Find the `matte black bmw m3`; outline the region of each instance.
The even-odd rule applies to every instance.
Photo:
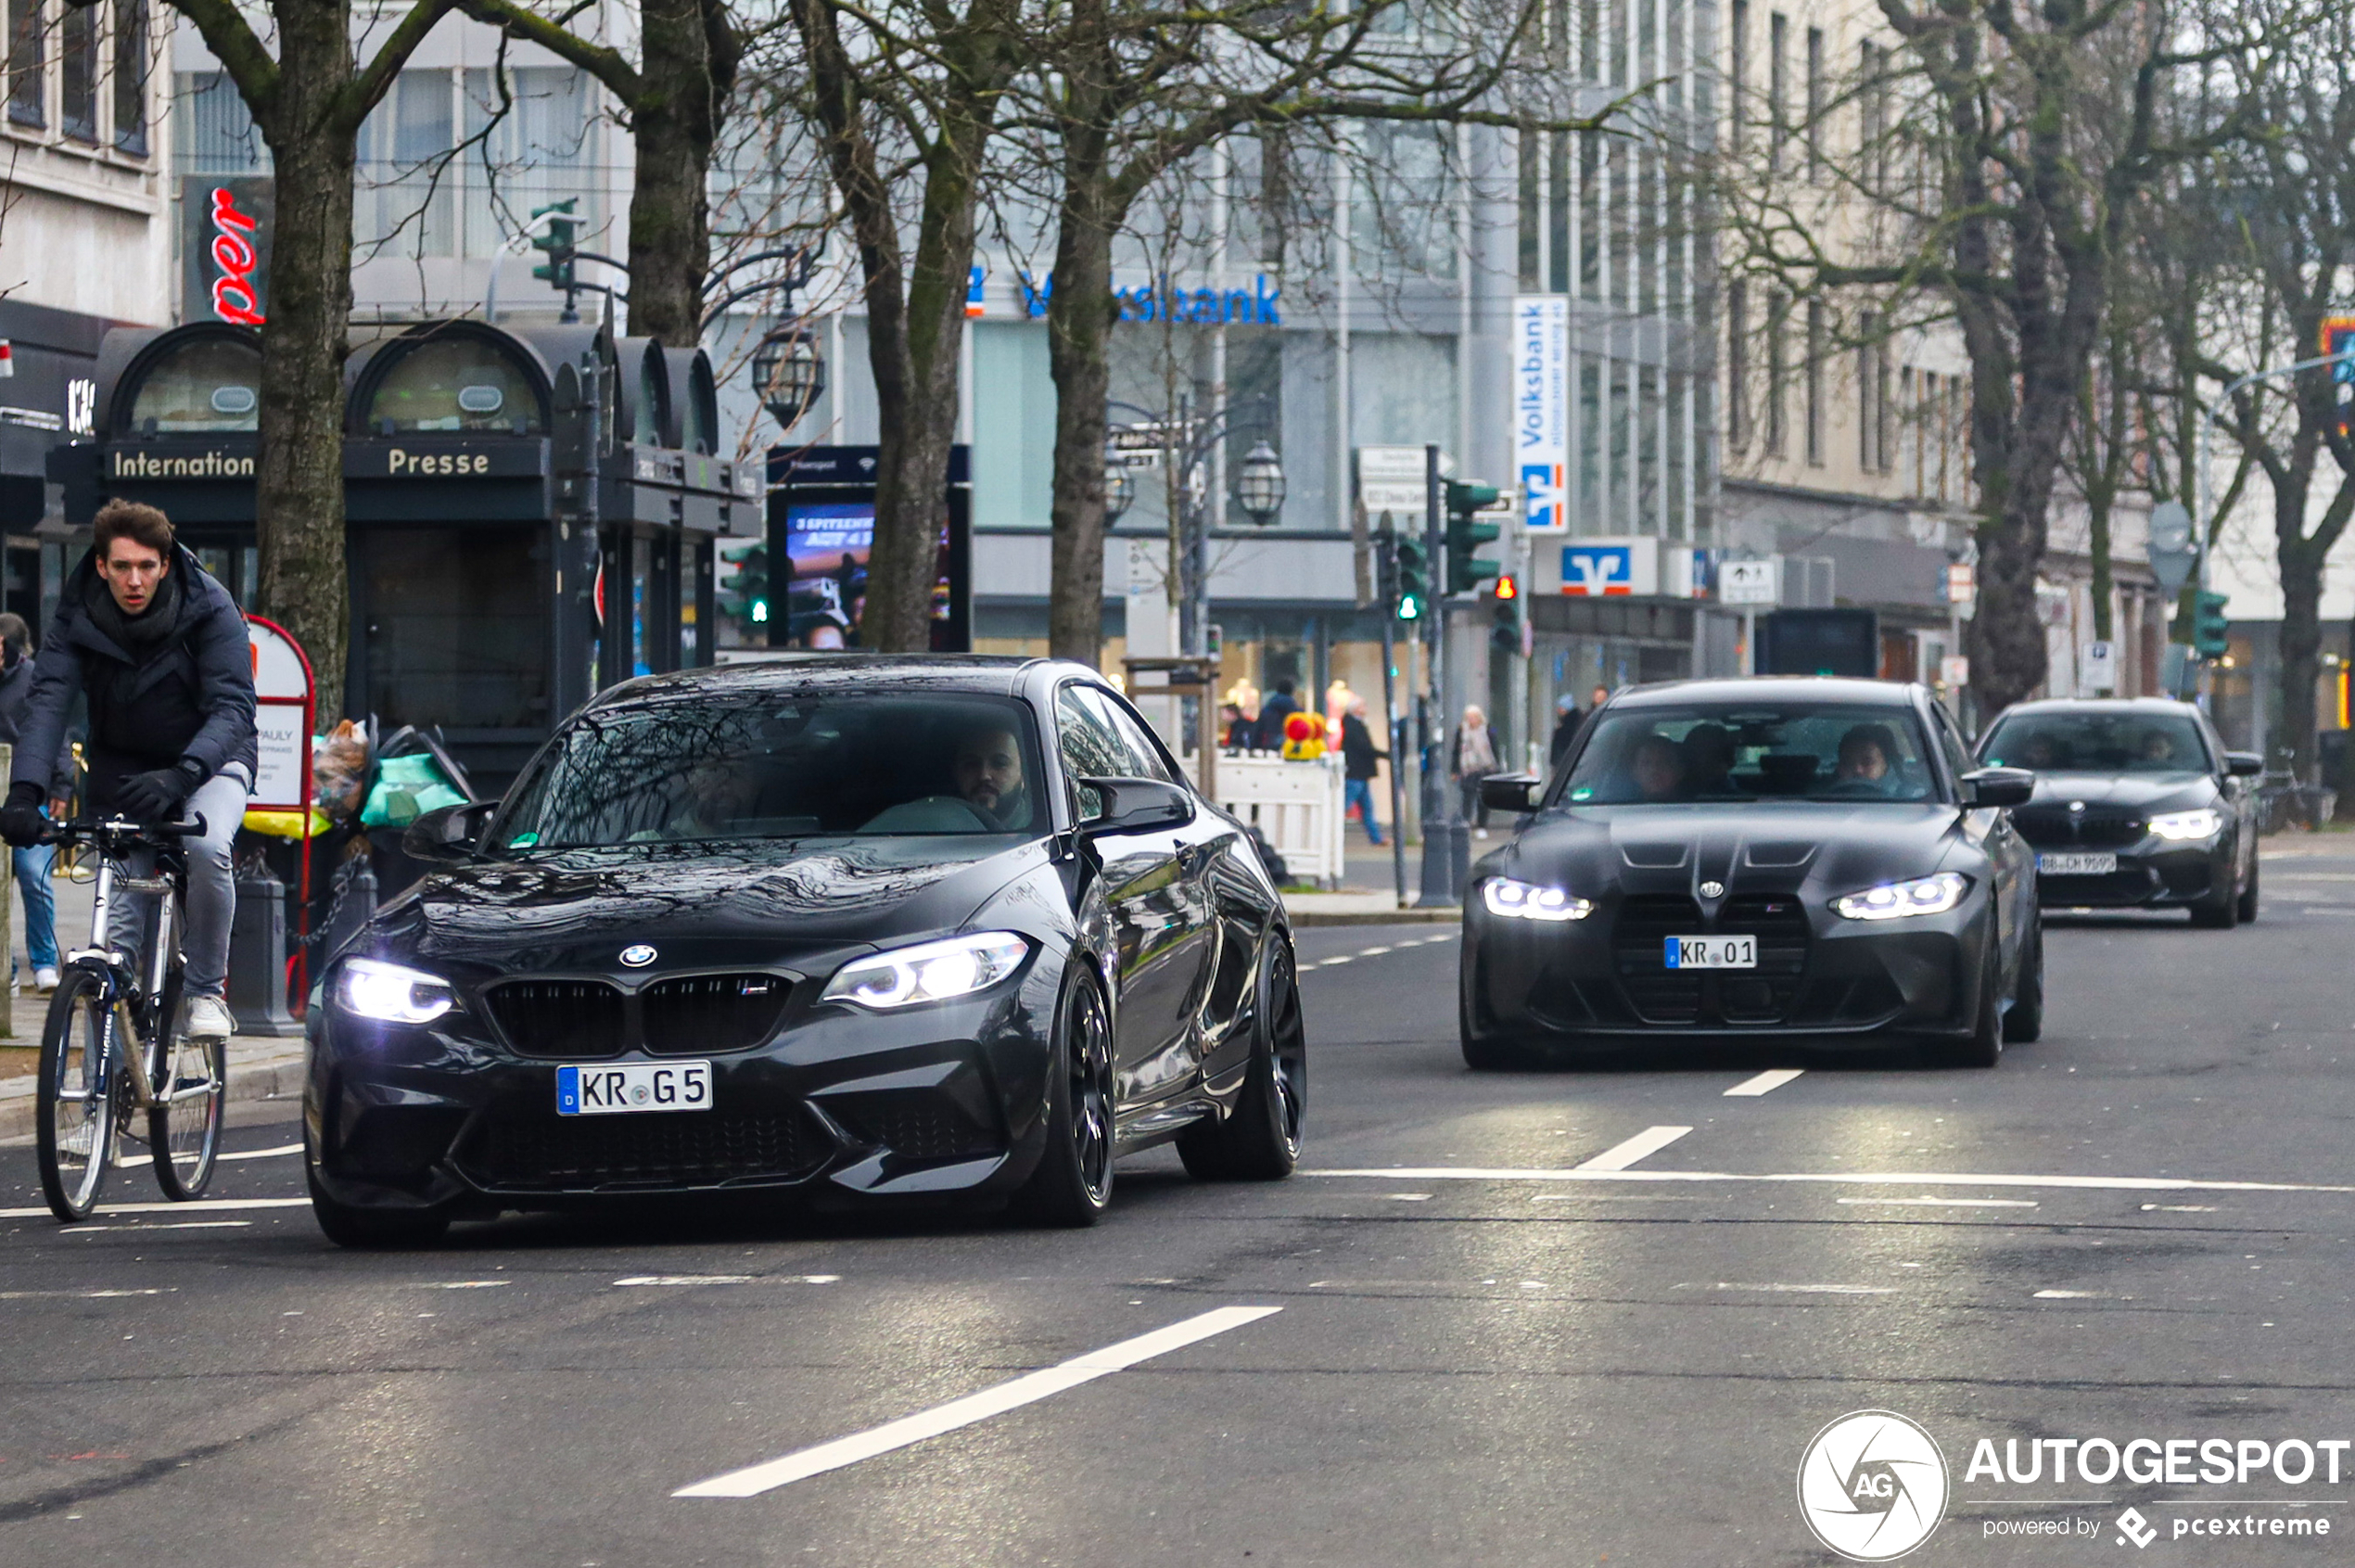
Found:
[[[1114,1155],[1170,1139],[1196,1176],[1271,1179],[1290,1173],[1300,1148],[1306,1063],[1294,961],[1280,899],[1243,830],[1196,795],[1147,724],[1090,669],[1040,661],[834,657],[635,680],[604,695],[566,723],[502,802],[431,814],[410,831],[408,847],[450,863],[388,906],[334,961],[312,1014],[305,1121],[311,1192],[323,1230],[346,1245],[427,1241],[454,1218],[641,1194],[730,1191],[833,1204],[1000,1196],[1046,1223],[1090,1224],[1110,1200]]]
[[[1594,714],[1551,781],[1492,778],[1482,788],[1490,806],[1534,813],[1508,844],[1475,864],[1467,896],[1460,987],[1462,1052],[1474,1067],[1519,1065],[1560,1044],[1625,1045],[1649,1039],[1782,1036],[1829,1044],[1910,1035],[1963,1064],[1993,1065],[2006,1041],[2034,1040],[2041,1029],[2043,966],[2032,860],[2004,809],[2030,798],[2033,776],[2015,769],[1975,769],[1954,722],[1923,688],[1862,681],[1773,679],[1668,683],[1621,694]]]

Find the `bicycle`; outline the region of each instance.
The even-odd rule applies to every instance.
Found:
[[[178,1024],[184,978],[177,937],[185,887],[185,838],[204,834],[204,821],[144,825],[115,817],[58,823],[44,835],[46,842],[88,846],[98,852],[90,947],[70,951],[44,1026],[38,1089],[36,1145],[45,1196],[60,1221],[71,1223],[89,1217],[134,1115],[146,1115],[149,1157],[165,1197],[179,1202],[197,1197],[209,1183],[216,1162],[225,1103],[225,1042],[188,1040]],[[108,939],[112,900],[128,893],[158,896],[144,979]],[[153,851],[155,873],[140,876],[118,868],[131,854]]]

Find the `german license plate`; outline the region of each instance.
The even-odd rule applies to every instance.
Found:
[[[1665,938],[1664,962],[1668,969],[1753,969],[1757,965],[1754,936],[1674,936]]]
[[[2037,860],[2039,873],[2052,875],[2099,875],[2114,873],[2118,868],[2118,856],[2113,852],[2054,852],[2038,854]]]
[[[560,1065],[555,1073],[557,1113],[566,1116],[654,1112],[708,1111],[712,1104],[712,1064],[706,1060],[677,1063]]]

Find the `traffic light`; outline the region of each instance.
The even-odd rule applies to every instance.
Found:
[[[1505,573],[1497,576],[1492,599],[1493,623],[1491,633],[1492,647],[1500,654],[1518,657],[1522,651],[1521,606],[1518,581],[1512,574]]]
[[[1431,588],[1430,564],[1425,544],[1419,538],[1402,535],[1395,543],[1395,580],[1394,587],[1394,600],[1397,619],[1410,621],[1419,619],[1430,601]]]
[[[1478,521],[1475,514],[1499,501],[1497,488],[1475,481],[1450,480],[1445,482],[1445,502],[1447,513],[1445,536],[1447,593],[1470,592],[1501,570],[1496,564],[1477,559],[1474,551],[1500,537],[1501,523]]]
[[[2192,647],[2204,659],[2220,659],[2227,653],[2229,622],[2224,613],[2227,595],[2201,590],[2196,596],[2193,619]]]
[[[532,236],[531,246],[547,252],[547,263],[534,268],[532,275],[550,283],[552,287],[571,295],[576,288],[575,269],[578,198],[570,198],[533,210],[530,215],[535,226],[541,218],[547,219],[543,232]]]

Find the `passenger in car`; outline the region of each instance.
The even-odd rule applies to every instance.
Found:
[[[954,778],[959,796],[1005,831],[1027,831],[1032,825],[1032,798],[1024,771],[1021,741],[1009,728],[987,726],[968,732],[960,744],[954,762]]]
[[[1702,797],[1722,796],[1741,793],[1729,778],[1737,752],[1732,733],[1723,724],[1705,722],[1694,726],[1682,742],[1695,795]]]

